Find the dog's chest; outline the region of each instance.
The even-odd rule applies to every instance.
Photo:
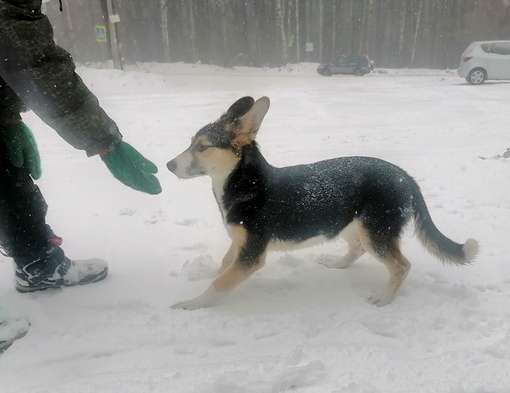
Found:
[[[226,180],[228,177],[228,173],[224,176],[219,176],[212,179],[212,183],[213,193],[219,207],[222,217],[223,221],[225,222],[227,215],[227,211],[224,202],[224,195],[225,191],[224,188]]]

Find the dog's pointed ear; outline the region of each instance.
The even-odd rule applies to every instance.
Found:
[[[256,101],[248,112],[236,120],[236,126],[233,132],[232,145],[236,148],[240,148],[252,142],[255,138],[262,122],[270,106],[270,102],[269,98],[264,96]]]
[[[241,98],[231,105],[231,107],[227,111],[225,115],[233,120],[239,118],[245,114],[251,109],[254,104],[255,100],[250,96],[246,96]]]

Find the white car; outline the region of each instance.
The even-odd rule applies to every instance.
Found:
[[[461,56],[460,65],[457,72],[459,76],[466,78],[468,83],[476,85],[484,83],[487,80],[510,80],[510,41],[481,41],[471,43]]]

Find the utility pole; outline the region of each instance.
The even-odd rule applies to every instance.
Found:
[[[107,15],[109,26],[110,48],[113,61],[114,65],[114,68],[122,70],[123,68],[121,54],[119,48],[117,36],[116,24],[120,22],[119,14],[115,14],[113,6],[113,0],[106,0],[107,6]]]

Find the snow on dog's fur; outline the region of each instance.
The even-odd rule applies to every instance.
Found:
[[[235,102],[218,120],[203,127],[193,138],[190,147],[166,165],[179,178],[187,179],[207,175],[212,179],[213,191],[232,243],[222,262],[220,274],[203,294],[194,299],[175,304],[175,308],[194,309],[213,305],[242,281],[264,265],[267,252],[272,249],[285,250],[320,243],[342,237],[347,241],[349,249],[345,257],[322,263],[331,268],[346,268],[367,252],[385,264],[390,274],[389,282],[384,290],[368,299],[370,303],[382,306],[392,301],[410,269],[410,262],[401,254],[399,242],[405,226],[413,217],[418,237],[428,251],[441,260],[459,265],[470,263],[478,254],[478,243],[470,238],[463,244],[456,243],[442,234],[433,223],[418,185],[404,170],[386,161],[369,157],[342,157],[308,164],[279,168],[271,166],[262,155],[255,139],[270,104],[268,97],[263,97],[255,102],[252,97],[244,97]]]

